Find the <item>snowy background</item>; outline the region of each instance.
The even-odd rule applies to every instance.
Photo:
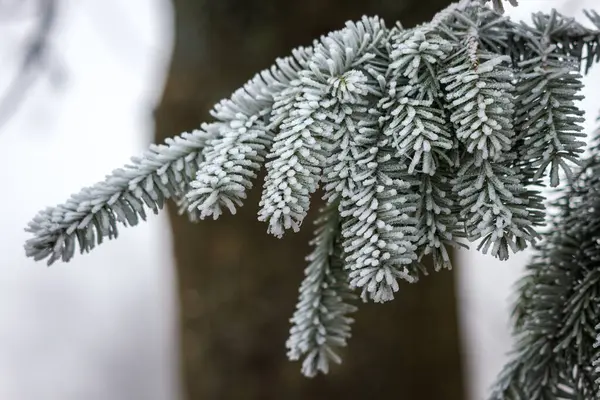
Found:
[[[122,229],[119,240],[103,244],[90,255],[75,258],[68,264],[57,263],[50,268],[25,258],[22,246],[29,235],[22,230],[39,209],[64,201],[73,192],[96,181],[143,150],[152,138],[151,112],[163,87],[155,83],[164,81],[172,40],[171,11],[166,0],[88,1],[64,0],[51,45],[52,61],[65,78],[57,87],[51,74],[41,76],[18,111],[0,131],[0,181],[4,182],[0,191],[0,311],[0,400],[132,400],[177,400],[178,387],[175,373],[174,284],[171,241],[165,212],[134,229]],[[458,292],[471,400],[482,399],[504,361],[504,355],[510,346],[508,310],[511,289],[529,255],[521,254],[505,264],[473,252],[460,254]],[[0,24],[0,94],[15,74],[23,39],[31,27],[26,23]],[[566,14],[582,17],[581,9],[597,5],[597,0],[521,0],[520,8],[508,10],[513,17],[526,19],[531,12],[554,7]],[[587,79],[585,108],[591,131],[599,105],[591,94],[600,81],[600,68],[596,68]]]

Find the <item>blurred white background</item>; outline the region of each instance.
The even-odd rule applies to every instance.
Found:
[[[0,130],[0,181],[4,182],[0,191],[0,303],[0,400],[95,400],[172,399],[176,390],[174,370],[173,311],[171,238],[165,213],[134,229],[123,229],[118,240],[103,244],[87,256],[76,256],[71,263],[57,263],[49,268],[24,257],[23,243],[29,236],[23,229],[38,210],[64,201],[72,193],[99,180],[143,150],[152,140],[151,111],[162,89],[156,82],[163,82],[171,49],[171,13],[169,2],[162,0],[110,0],[98,1],[60,0],[59,17],[49,51],[52,68],[65,68],[63,87],[52,87],[52,74],[42,73],[18,110]],[[14,77],[25,41],[30,33],[33,16],[0,23],[0,94]]]
[[[23,242],[30,236],[22,230],[39,209],[65,201],[70,194],[98,180],[145,148],[152,138],[151,111],[162,89],[155,84],[162,81],[168,65],[172,37],[171,12],[167,0],[91,1],[62,0],[59,20],[51,41],[51,61],[63,71],[66,79],[58,89],[52,85],[52,74],[42,74],[17,112],[0,131],[0,179],[2,183],[0,205],[0,400],[132,400],[169,400],[178,398],[175,348],[173,274],[170,233],[164,213],[133,229],[122,229],[120,238],[66,264],[58,263],[49,268],[24,257]],[[508,312],[511,289],[529,255],[524,253],[503,264],[474,252],[462,252],[459,261],[459,303],[471,399],[482,399],[504,361],[510,342]],[[9,84],[17,70],[22,41],[30,31],[30,23],[0,23],[0,91]],[[582,8],[598,6],[598,0],[520,0],[521,6],[508,12],[514,18],[528,18],[529,13],[554,7],[565,14],[582,17]],[[585,108],[590,131],[599,107],[591,93],[600,81],[598,66],[587,79]]]

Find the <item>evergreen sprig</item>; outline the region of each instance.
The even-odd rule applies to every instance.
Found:
[[[257,75],[212,110],[213,121],[156,146],[100,183],[73,196],[64,204],[41,211],[26,228],[34,235],[25,245],[27,255],[37,260],[70,261],[78,244],[82,253],[117,235],[118,224],[136,225],[149,208],[156,213],[170,197],[193,219],[218,218],[225,210],[234,213],[243,203],[263,165],[266,170],[258,219],[267,223],[267,231],[276,236],[300,229],[316,190],[320,187],[327,207],[316,235],[287,346],[290,359],[304,359],[302,370],[308,377],[328,370],[331,361],[340,361],[335,349],[345,345],[350,335],[353,290],[365,301],[391,301],[403,281],[414,282],[427,273],[422,260],[431,255],[435,270],[452,267],[447,248],[479,240],[479,249],[503,260],[543,238],[532,272],[523,285],[517,326],[524,334],[521,353],[502,378],[499,393],[520,393],[526,396],[564,395],[564,388],[591,394],[596,372],[592,359],[596,306],[588,301],[596,291],[590,263],[595,259],[595,243],[588,237],[595,228],[594,222],[574,223],[585,216],[578,210],[575,219],[553,219],[556,233],[548,237],[539,232],[546,215],[541,186],[557,186],[565,175],[569,183],[577,182],[583,143],[581,130],[582,112],[577,106],[582,85],[580,72],[600,58],[600,16],[592,11],[586,14],[597,29],[590,29],[555,12],[534,14],[532,24],[516,23],[503,15],[502,1],[462,0],[439,12],[431,21],[411,29],[387,27],[382,19],[365,17],[296,50]],[[593,196],[583,195],[581,186],[570,198],[579,198],[594,214]],[[572,244],[579,239],[583,247],[577,251]],[[559,300],[568,301],[563,309],[556,305]],[[572,228],[559,229],[566,220]]]
[[[111,239],[116,238],[118,234],[117,224],[135,226],[140,219],[145,220],[147,208],[156,213],[163,207],[165,199],[172,198],[179,204],[182,212],[187,208],[186,194],[203,158],[201,152],[212,135],[208,132],[201,129],[167,140],[165,145],[153,145],[140,157],[132,158],[132,163],[114,171],[105,180],[74,195],[65,203],[53,208],[48,208],[40,212],[29,224],[27,230],[35,233],[34,238],[28,240],[25,247],[27,255],[37,260],[48,258],[49,265],[60,259],[66,262],[73,257],[78,242],[81,253],[89,251],[106,238]],[[189,215],[192,220],[198,219],[196,211],[191,209]]]
[[[519,297],[514,311],[517,342],[513,357],[499,377],[492,398],[498,400],[594,399],[598,397],[598,352],[597,348],[600,305],[597,300],[600,295],[600,271],[597,266],[600,259],[600,159],[597,155],[585,161],[586,166],[577,174],[577,178],[555,203],[553,208],[559,212],[552,216],[551,223],[540,244],[536,246],[534,258],[527,268],[527,273],[520,283]]]
[[[314,223],[318,225],[313,242],[314,250],[307,258],[309,264],[305,271],[305,278],[301,284],[298,304],[292,320],[292,326],[286,346],[289,350],[288,355],[291,360],[297,360],[304,356],[302,371],[306,376],[313,377],[319,372],[328,373],[330,362],[340,363],[341,359],[334,349],[344,347],[350,335],[350,325],[354,320],[347,315],[357,310],[350,302],[356,297],[350,290],[347,273],[344,269],[340,233],[340,220],[336,202],[321,211],[321,215]]]
[[[223,100],[215,106],[211,113],[219,122],[205,125],[205,130],[214,134],[202,151],[203,160],[187,194],[189,210],[199,210],[200,217],[213,216],[216,220],[225,206],[233,215],[246,196],[246,191],[252,187],[252,182],[275,139],[271,127],[267,126],[267,116],[275,109],[280,117],[283,113],[280,105],[273,105],[294,84],[312,53],[312,48],[297,48],[291,57],[277,60],[276,65],[256,76],[241,89],[237,90],[230,99]]]
[[[547,37],[542,37],[541,40],[532,40],[531,47],[535,49],[536,55],[519,63],[520,69],[519,78],[516,122],[519,142],[518,149],[519,157],[529,168],[534,180],[543,177],[550,166],[550,185],[556,187],[559,183],[559,168],[571,178],[572,164],[578,165],[578,155],[584,152],[585,142],[579,139],[585,138],[586,134],[582,133],[583,113],[575,103],[584,98],[579,93],[583,86],[577,60],[556,52],[556,46],[550,45]]]

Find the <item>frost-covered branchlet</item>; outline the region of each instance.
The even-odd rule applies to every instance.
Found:
[[[441,100],[442,92],[438,75],[448,57],[458,45],[451,41],[443,27],[455,19],[455,13],[460,7],[455,5],[438,14],[430,23],[422,25],[413,30],[396,32],[393,36],[386,95],[379,102],[381,128],[395,150],[392,159],[405,167],[400,174],[402,182],[410,182],[408,188],[404,190],[404,210],[409,212],[403,223],[405,238],[414,241],[416,261],[409,267],[411,280],[416,280],[419,272],[428,272],[419,265],[424,255],[432,255],[435,269],[450,268],[451,264],[446,245],[457,244],[455,240],[458,229],[457,219],[452,210],[453,201],[446,176],[456,167],[451,154],[456,151],[456,139],[452,133],[447,113]],[[409,201],[411,192],[419,195]],[[414,222],[414,231],[408,231]]]
[[[293,56],[278,60],[275,66],[258,74],[242,88],[236,91],[230,99],[223,100],[215,106],[211,113],[219,123],[211,124],[215,135],[207,144],[203,151],[204,160],[200,166],[187,197],[189,202],[188,208],[192,210],[197,209],[202,217],[211,216],[217,219],[224,208],[235,214],[236,207],[240,207],[257,174],[273,141],[273,132],[266,124],[274,102],[298,76],[299,71],[304,67],[312,52],[311,48],[298,48],[293,51]]]
[[[560,183],[559,173],[560,169],[570,178],[573,165],[578,163],[579,154],[584,152],[586,134],[582,133],[583,113],[575,104],[584,97],[579,93],[583,86],[581,76],[578,72],[579,67],[576,60],[565,59],[564,55],[557,53],[555,46],[546,46],[536,43],[540,54],[521,62],[520,66],[516,120],[519,144],[518,148],[520,161],[529,166],[533,179],[543,178],[550,171],[550,184],[555,187]]]
[[[543,240],[537,248],[533,261],[527,266],[527,275],[523,278],[516,311],[516,333],[518,340],[514,357],[500,376],[492,398],[496,400],[508,400],[527,399],[535,400],[556,399],[597,399],[599,373],[595,367],[598,363],[598,351],[594,345],[598,336],[597,326],[600,314],[600,306],[596,298],[600,292],[600,271],[597,266],[600,259],[600,170],[600,159],[596,156],[586,162],[587,166],[577,176],[574,183],[553,206],[560,212],[553,219],[549,230],[543,234]]]
[[[512,140],[514,133],[513,125],[514,111],[514,98],[513,73],[509,65],[510,58],[477,51],[473,53],[464,51],[453,58],[449,63],[440,80],[444,87],[446,106],[450,111],[450,120],[453,125],[456,137],[468,153],[474,154],[475,165],[479,165],[486,160],[496,161],[500,159],[503,152],[511,148]],[[470,45],[467,41],[466,46]]]
[[[347,23],[347,28],[332,33],[325,37],[315,46],[314,53],[307,63],[307,68],[301,71],[298,80],[293,84],[299,86],[297,90],[292,92],[294,99],[286,118],[279,124],[279,132],[275,137],[272,149],[268,156],[267,171],[263,194],[260,204],[259,219],[268,222],[270,233],[280,237],[288,228],[297,231],[308,211],[310,200],[310,195],[316,191],[326,159],[325,143],[339,124],[336,119],[331,117],[328,109],[339,103],[348,105],[355,102],[355,96],[360,96],[369,91],[364,86],[364,78],[360,72],[352,70],[368,62],[375,56],[373,52],[386,36],[386,29],[383,21],[377,18],[365,19],[357,23]]]
[[[418,188],[419,198],[417,210],[417,231],[416,235],[419,239],[418,243],[419,249],[417,253],[420,259],[427,255],[431,255],[433,259],[433,264],[436,271],[442,268],[451,269],[452,265],[446,245],[460,247],[461,243],[456,240],[462,236],[459,231],[457,215],[453,211],[455,204],[452,198],[451,177],[439,174],[432,176],[421,176]]]
[[[314,377],[318,371],[328,373],[330,362],[340,363],[341,359],[336,352],[336,348],[345,347],[350,334],[350,325],[354,320],[348,315],[357,310],[350,302],[356,297],[349,288],[347,273],[344,268],[340,238],[340,220],[336,202],[323,211],[315,223],[319,225],[312,243],[314,249],[307,259],[309,264],[305,271],[305,278],[301,284],[298,304],[291,322],[290,336],[286,344],[289,358],[294,361],[303,358],[302,373],[309,377]]]
[[[583,147],[581,129],[582,111],[577,108],[581,86],[580,69],[587,71],[600,57],[600,16],[592,11],[586,14],[596,29],[588,28],[555,12],[534,14],[532,24],[515,23],[502,14],[502,0],[461,0],[438,13],[431,21],[411,29],[388,28],[380,18],[363,18],[324,36],[263,71],[212,110],[214,120],[150,150],[100,183],[75,195],[64,204],[40,212],[27,227],[34,236],[25,244],[27,256],[52,262],[71,259],[78,245],[84,253],[105,239],[116,237],[118,224],[136,225],[149,208],[156,213],[170,197],[193,219],[215,218],[241,207],[261,168],[266,170],[258,218],[266,223],[268,232],[279,237],[287,231],[298,231],[308,212],[312,197],[320,186],[328,210],[314,243],[288,343],[290,359],[304,359],[302,371],[308,376],[327,371],[330,361],[339,361],[334,348],[344,345],[349,335],[350,291],[376,303],[392,300],[402,281],[415,282],[425,273],[423,258],[433,257],[434,269],[451,268],[447,246],[467,246],[460,241],[479,241],[479,249],[503,260],[537,241],[546,214],[540,186],[559,184],[564,174],[574,180]],[[569,352],[579,338],[589,346],[596,309],[584,297],[557,295],[556,282],[573,283],[587,296],[595,290],[595,279],[589,287],[564,271],[565,266],[582,269],[572,261],[594,256],[594,242],[585,239],[582,252],[558,265],[545,255],[537,261],[552,268],[533,276],[521,304],[520,329],[532,331],[525,350],[507,370],[498,393],[525,392],[525,397],[559,393],[551,385],[559,381],[573,389],[590,393],[595,355]],[[560,248],[575,230],[540,245]],[[544,353],[550,344],[559,350],[556,357]],[[549,303],[570,298],[564,309]],[[592,226],[577,225],[591,234]],[[565,312],[580,319],[564,319]],[[565,376],[565,366],[576,372]],[[584,324],[580,310],[588,314]]]
[[[489,250],[491,255],[503,260],[509,257],[510,251],[517,252],[526,248],[528,243],[534,243],[539,237],[534,227],[541,222],[536,214],[540,212],[540,204],[520,195],[523,191],[520,176],[516,175],[513,169],[502,163],[493,163],[485,159],[478,166],[476,158],[472,157],[469,161],[465,162],[457,174],[453,187],[455,195],[461,199],[457,203],[460,209],[460,219],[468,238],[473,241],[483,238],[479,247],[484,253]]]
[[[370,298],[377,302],[385,302],[393,299],[393,293],[399,289],[398,279],[414,282],[416,277],[411,271],[411,265],[417,261],[416,248],[417,239],[414,216],[418,197],[411,189],[410,177],[405,167],[394,158],[394,151],[388,138],[381,134],[376,116],[364,115],[359,124],[353,143],[356,167],[354,176],[355,188],[342,200],[340,210],[343,221],[342,230],[346,255],[346,268],[350,270],[350,282],[353,287],[362,288],[362,299]]]
[[[380,40],[367,53],[368,62],[350,76],[346,73],[340,77],[340,87],[344,87],[351,96],[332,93],[331,103],[335,105],[327,110],[328,119],[334,126],[333,130],[336,140],[332,141],[332,149],[341,148],[341,154],[330,156],[325,169],[326,188],[335,187],[341,199],[339,209],[343,220],[341,230],[345,255],[346,269],[350,270],[350,286],[361,289],[363,300],[370,298],[377,302],[390,301],[399,287],[398,279],[413,281],[409,268],[416,260],[414,217],[416,196],[410,190],[410,185],[399,178],[398,171],[406,169],[393,155],[393,148],[389,145],[390,141],[381,131],[381,116],[376,108],[367,108],[383,96],[387,85],[385,74],[389,63],[386,42]],[[348,167],[347,173],[337,174],[339,160]],[[334,197],[326,192],[326,198]],[[394,32],[384,32],[386,36]]]
[[[48,258],[49,265],[58,260],[68,261],[73,257],[78,243],[81,253],[88,252],[106,239],[116,238],[118,234],[117,223],[133,227],[141,219],[145,220],[147,208],[156,213],[163,207],[165,199],[172,198],[185,209],[187,204],[185,195],[202,159],[201,151],[212,135],[202,129],[167,140],[165,145],[153,145],[140,157],[134,157],[131,164],[116,170],[103,181],[72,196],[67,202],[56,207],[43,210],[30,222],[26,230],[35,234],[34,238],[28,240],[25,246],[26,255],[38,260]],[[197,219],[196,215],[192,209],[190,219]]]

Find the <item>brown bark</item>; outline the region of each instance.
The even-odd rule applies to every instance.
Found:
[[[301,232],[279,240],[266,235],[266,225],[255,220],[262,181],[258,180],[244,207],[234,216],[226,215],[217,220],[192,224],[171,205],[169,209],[174,235],[181,308],[181,354],[184,392],[188,399],[350,399],[381,395],[407,399],[462,399],[464,394],[456,313],[453,274],[446,272],[434,274],[415,285],[404,284],[395,302],[383,305],[365,304],[359,312],[349,347],[344,353],[344,362],[327,376],[309,380],[299,374],[299,364],[286,361],[284,344],[289,328],[289,318],[293,313],[312,229],[308,221]],[[256,72],[272,64],[276,57],[287,55],[293,47],[309,44],[320,35],[343,26],[347,19],[357,20],[362,14],[382,16],[390,26],[398,20],[409,26],[428,19],[450,1],[386,0],[373,1],[309,0],[295,2],[268,0],[173,0],[176,16],[176,37],[173,57],[161,104],[156,111],[156,140],[191,130],[208,120],[207,111],[218,100],[229,95]]]

